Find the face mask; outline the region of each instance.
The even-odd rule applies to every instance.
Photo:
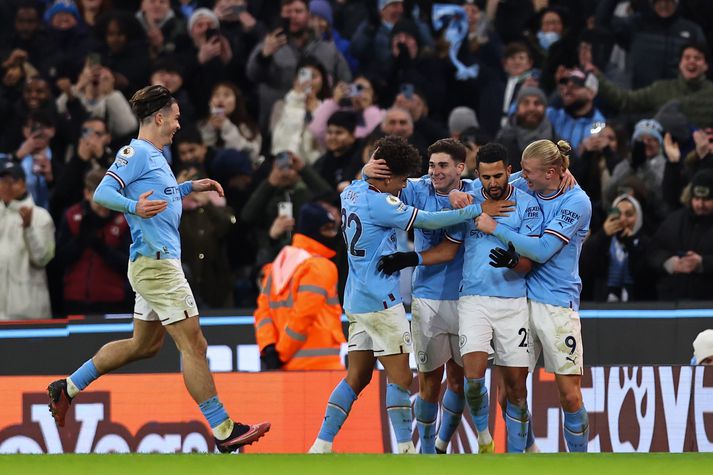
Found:
[[[560,39],[560,35],[555,32],[544,32],[540,31],[536,34],[540,45],[543,49],[548,50],[552,44]]]

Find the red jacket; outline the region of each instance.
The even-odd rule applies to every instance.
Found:
[[[90,303],[95,302],[121,302],[125,300],[126,294],[125,288],[126,276],[109,266],[101,255],[91,247],[85,247],[81,252],[80,258],[67,267],[64,276],[64,300],[69,301],[74,301]],[[122,214],[116,213],[98,232],[101,241],[109,248],[117,248],[126,244],[126,238],[130,230],[127,222]],[[85,211],[83,203],[78,203],[68,209],[65,213],[66,222],[72,237],[76,238],[79,234]]]

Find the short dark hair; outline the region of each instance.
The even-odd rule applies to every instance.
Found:
[[[159,85],[153,85],[142,88],[134,93],[129,102],[133,111],[140,121],[142,121],[176,102],[175,98],[172,97],[171,93],[166,87]]]
[[[422,168],[422,163],[420,155],[417,149],[411,145],[402,137],[393,135],[389,135],[378,140],[375,144],[376,151],[374,154],[374,159],[381,159],[385,160],[388,167],[393,175],[410,177],[419,174]]]
[[[532,61],[532,54],[530,48],[524,43],[520,41],[514,41],[507,44],[504,50],[503,58],[508,58],[513,56],[519,53],[526,53]]]
[[[681,60],[686,49],[694,49],[698,51],[703,54],[707,63],[709,63],[709,50],[707,44],[703,42],[697,41],[689,41],[683,45],[679,51],[678,60]]]
[[[187,143],[204,145],[204,141],[200,132],[196,126],[192,124],[181,128],[176,134],[174,140],[174,144],[177,148],[180,144]]]
[[[479,148],[476,157],[476,167],[481,163],[496,163],[501,160],[507,168],[509,161],[506,148],[502,145],[496,142],[492,142],[486,144]]]
[[[445,138],[437,141],[430,145],[427,150],[429,157],[436,153],[443,153],[448,155],[457,163],[461,163],[465,162],[466,154],[466,147],[459,141],[452,138]]]

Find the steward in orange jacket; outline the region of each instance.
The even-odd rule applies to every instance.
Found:
[[[281,368],[285,370],[320,370],[345,369],[340,357],[340,348],[345,339],[340,320],[342,312],[337,293],[338,272],[335,264],[329,260],[336,252],[325,244],[333,244],[338,235],[336,222],[326,209],[315,203],[307,203],[301,209],[296,233],[290,246],[285,246],[273,262],[264,266],[258,305],[254,315],[257,342],[261,353],[261,368],[265,370]]]

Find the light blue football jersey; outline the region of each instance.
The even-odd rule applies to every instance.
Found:
[[[182,192],[171,169],[161,151],[147,141],[139,139],[132,139],[129,145],[121,148],[117,154],[114,162],[108,170],[97,191],[104,186],[115,187],[117,183],[121,193],[130,200],[138,201],[141,194],[149,190],[153,191],[148,200],[165,200],[168,204],[166,209],[153,217],[145,219],[130,213],[124,213],[131,230],[132,242],[130,249],[130,258],[133,262],[139,255],[154,258],[158,256],[162,259],[180,259],[181,249],[179,226],[182,213]]]
[[[564,241],[564,246],[545,263],[534,266],[527,278],[528,298],[542,303],[579,310],[581,283],[579,273],[579,262],[582,245],[588,233],[592,211],[590,199],[578,185],[567,191],[561,189],[549,196],[544,196],[538,193],[534,193],[543,215],[543,234],[551,234]]]
[[[438,300],[457,300],[459,296],[458,290],[463,271],[463,259],[464,251],[462,246],[453,260],[443,264],[427,266],[417,266],[414,271],[412,281],[413,288],[412,293],[414,297]],[[400,197],[404,203],[426,211],[440,211],[452,208],[449,202],[448,194],[443,194],[436,191],[429,176],[427,175],[417,179],[409,179],[407,186],[402,191]],[[414,236],[415,251],[421,252],[437,245],[445,238],[446,229],[431,230],[425,229],[414,229]],[[482,188],[481,181],[465,179],[461,181],[460,191],[471,192]]]
[[[399,290],[399,273],[387,275],[377,270],[377,263],[381,256],[396,252],[396,229],[408,230],[413,226],[418,210],[403,203],[399,198],[387,193],[383,193],[365,181],[354,181],[341,194],[341,211],[342,231],[347,247],[349,271],[345,289],[344,310],[352,314],[373,312],[389,308],[402,302]]]
[[[496,247],[503,247],[503,243],[496,237],[479,231],[472,220],[448,229],[447,238],[455,242],[464,242],[465,251],[460,296],[472,295],[507,298],[525,297],[527,293],[526,277],[512,269],[490,267],[490,250]],[[493,218],[498,222],[498,226],[503,226],[519,234],[530,236],[540,236],[543,220],[540,208],[535,198],[511,185],[505,199],[516,202],[515,211],[506,216]],[[481,204],[488,199],[483,188],[482,188],[473,194],[475,203]]]

